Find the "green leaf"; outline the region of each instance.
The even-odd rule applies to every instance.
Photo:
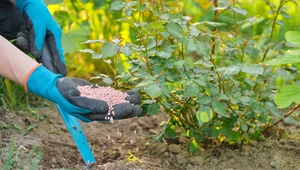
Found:
[[[196,79],[195,81],[201,86],[205,87],[206,86],[206,82],[204,80],[200,79]]]
[[[200,126],[204,123],[209,122],[213,116],[213,112],[212,111],[209,107],[205,106],[202,107],[198,110],[196,115],[198,122],[198,123]]]
[[[210,67],[214,67],[213,63],[210,61],[205,61],[203,64],[203,66],[210,68]]]
[[[132,54],[133,53],[131,48],[126,46],[122,46],[121,48],[120,46],[120,50],[126,57],[130,57]]]
[[[159,131],[156,135],[153,136],[152,141],[154,143],[161,141],[162,137],[163,139],[164,133],[163,131]]]
[[[177,135],[175,128],[175,126],[168,126],[165,130],[165,134],[168,138],[173,139],[175,139]]]
[[[92,54],[92,58],[95,59],[101,59],[102,57],[102,55],[97,53],[91,49],[84,49],[79,51],[82,52]]]
[[[285,37],[288,42],[296,44],[300,44],[300,32],[296,31],[289,31],[285,33]]]
[[[203,105],[208,104],[212,101],[211,97],[207,96],[203,96],[203,97],[198,98],[197,103]]]
[[[264,68],[262,66],[256,65],[251,65],[247,66],[243,66],[241,67],[241,71],[247,73],[247,74],[256,75],[263,75],[264,71]]]
[[[151,85],[146,86],[145,91],[152,99],[155,98],[159,97],[162,93],[162,90],[158,85],[154,84],[149,84]]]
[[[242,131],[246,132],[248,130],[248,126],[246,124],[242,123],[241,126]]]
[[[14,138],[10,144],[8,151],[8,153],[6,157],[7,159],[5,165],[6,166],[1,168],[4,168],[6,170],[10,169],[11,165],[13,161],[14,149],[16,144],[16,140]]]
[[[228,66],[230,67],[226,67],[225,70],[224,75],[226,75],[231,76],[236,74],[239,73],[240,69],[240,67],[238,66]]]
[[[275,95],[274,100],[275,102],[278,106],[278,108],[285,108],[292,104],[294,101],[297,105],[298,104],[300,103],[300,85],[289,85],[284,87]]]
[[[83,44],[87,44],[100,43],[104,43],[107,41],[99,39],[97,40],[88,40],[84,42],[80,43]]]
[[[124,3],[123,5],[122,1],[116,1],[112,2],[110,9],[111,10],[119,11],[123,9],[124,7]]]
[[[262,111],[261,104],[259,102],[255,101],[253,102],[251,102],[250,106],[252,111],[258,114],[262,113]]]
[[[168,22],[165,26],[165,27],[170,35],[177,39],[181,39],[183,37],[182,33],[183,35],[183,31],[179,25],[173,22]]]
[[[245,16],[247,15],[247,11],[245,9],[236,7],[235,6],[231,6],[230,8],[237,13],[241,14]]]
[[[215,103],[214,101],[212,105],[216,112],[223,116],[226,116],[226,110],[223,104],[217,101],[215,101]]]
[[[133,2],[128,2],[127,5],[129,7],[135,6],[139,3],[136,1],[131,1]]]
[[[113,80],[110,78],[106,78],[108,77],[104,78],[103,77],[103,82],[107,85],[112,85],[113,84]]]
[[[193,138],[189,143],[189,150],[192,154],[196,154],[198,152],[199,148],[199,146],[195,139]]]
[[[288,64],[292,64],[299,63],[300,61],[300,50],[288,50],[284,55],[282,58],[278,58],[270,60],[271,61],[266,62],[266,65],[271,65]]]
[[[64,48],[64,52],[66,53],[77,52],[80,47],[80,43],[77,42],[82,42],[86,40],[87,40],[88,36],[91,31],[91,28],[88,26],[84,24],[79,24],[81,25],[77,25],[74,29],[72,29],[67,32],[62,34],[62,45]]]
[[[280,13],[283,17],[287,19],[291,19],[293,17],[284,11],[280,11]]]
[[[193,83],[189,85],[188,86],[186,89],[185,96],[188,97],[192,97],[199,93],[200,91],[200,86],[198,84],[194,83]]]
[[[214,22],[208,21],[203,22],[211,26],[215,27],[227,25],[226,23]]]
[[[157,54],[157,56],[168,59],[169,58],[171,57],[171,53],[167,51],[158,51]]]
[[[117,54],[119,50],[119,47],[117,45],[109,43],[110,42],[106,42],[106,44],[105,42],[101,48],[102,54],[103,59],[104,58],[111,57]]]
[[[247,96],[240,96],[242,97],[238,98],[241,102],[250,102],[251,100],[252,99]]]
[[[185,37],[184,40],[184,45],[188,52],[189,50],[191,52],[196,50],[197,49],[196,45],[195,40],[191,38]]]
[[[149,105],[148,108],[148,112],[151,116],[156,114],[160,111],[160,107],[157,103],[153,103]]]
[[[271,103],[272,102],[267,102],[266,105],[272,114],[277,117],[281,118],[282,116],[282,112],[281,114],[275,104]]]
[[[156,102],[156,100],[144,100],[143,103],[146,104],[151,104]]]

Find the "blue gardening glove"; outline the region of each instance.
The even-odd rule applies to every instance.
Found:
[[[43,65],[48,66],[55,67],[58,73],[64,76],[68,75],[67,74],[67,70],[66,63],[64,58],[62,45],[61,42],[62,31],[51,15],[46,6],[42,0],[15,0],[15,4],[17,8],[21,10],[23,13],[24,18],[26,22],[26,33],[23,32],[24,39],[29,39],[29,45],[30,51],[35,58],[39,61],[42,57],[42,49],[45,41],[48,45],[53,57],[52,63],[42,63]],[[45,59],[40,61],[46,61]],[[18,39],[20,37],[18,34]]]
[[[43,66],[39,66],[35,68],[34,67],[32,72],[25,81],[25,89],[37,95],[47,99],[59,105],[64,110],[68,113],[80,119],[85,122],[98,121],[109,121],[105,118],[110,117],[114,119],[122,119],[134,117],[138,116],[142,113],[142,109],[140,105],[140,99],[138,95],[131,91],[127,93],[130,95],[126,98],[129,102],[118,104],[113,107],[115,115],[108,115],[108,104],[104,101],[80,96],[80,92],[77,90],[77,86],[92,85],[87,81],[76,78],[63,77],[59,74],[55,74],[51,72]]]

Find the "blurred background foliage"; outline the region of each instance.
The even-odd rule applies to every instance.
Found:
[[[118,19],[123,17],[132,12],[130,8],[126,8],[124,12],[110,10],[111,5],[115,0],[45,0],[51,13],[63,30],[63,35],[62,42],[69,71],[68,76],[89,79],[100,74],[105,74],[114,77],[115,75],[104,60],[97,60],[98,55],[92,56],[79,50],[84,49],[91,49],[100,54],[101,43],[81,44],[88,40],[112,40],[116,38],[123,40],[122,43],[135,41],[138,35],[134,28],[124,22],[118,22]],[[226,23],[232,23],[219,29],[235,32],[245,38],[258,34],[258,38],[266,38],[265,42],[260,45],[267,45],[267,36],[263,36],[270,34],[271,28],[270,22],[272,18],[270,6],[266,5],[266,1],[262,0],[219,0],[220,6],[225,6],[231,4],[244,9],[248,12],[246,16],[240,15],[233,16],[233,12],[226,12],[219,17],[218,22],[226,21]],[[171,8],[172,12],[183,10],[184,15],[190,16],[194,22],[209,21],[214,21],[214,14],[212,0],[140,0],[155,3],[158,1],[162,4],[168,4]],[[4,108],[14,108],[20,104],[28,103],[28,94],[25,94],[22,88],[1,78],[0,93],[0,106]],[[297,6],[291,3],[287,5],[286,13],[280,15],[278,19],[283,21],[277,23],[273,39],[278,42],[284,40],[284,33],[288,31],[299,30],[300,22],[300,14],[297,10]],[[121,56],[121,60],[111,63],[117,68],[118,74],[128,69],[128,65],[124,56]],[[145,12],[143,16],[134,16],[141,21],[150,21],[154,19],[152,15]],[[282,85],[289,79],[289,75],[283,73],[277,84]],[[271,0],[276,6],[280,0]],[[236,24],[243,24],[238,31]],[[29,101],[36,100],[36,97],[31,97]],[[124,0],[130,2],[133,0]]]
[[[69,68],[69,76],[73,76],[88,79],[101,73],[113,76],[112,72],[102,60],[97,60],[97,55],[92,58],[90,54],[80,52],[80,49],[84,49],[88,48],[100,53],[101,44],[80,44],[87,40],[111,40],[116,37],[121,38],[125,42],[133,42],[138,35],[130,25],[123,22],[118,22],[117,19],[124,17],[126,14],[131,12],[131,8],[125,9],[125,12],[114,11],[110,10],[110,5],[115,0],[109,0],[105,1],[101,0],[48,0],[46,2],[52,14],[61,27],[64,33],[63,38],[63,44],[66,54],[67,64]],[[270,13],[270,7],[262,0],[219,0],[220,6],[226,6],[232,4],[245,9],[248,13],[246,16],[240,15],[233,16],[233,12],[227,12],[221,15],[218,22],[222,22],[231,23],[221,29],[228,31],[238,32],[243,38],[251,37],[257,35],[263,36],[270,33],[271,27],[270,21],[272,16]],[[173,7],[174,14],[178,10],[183,9],[185,15],[190,16],[194,22],[209,21],[214,21],[214,15],[211,0],[159,0]],[[286,15],[284,21],[281,14],[278,19],[283,21],[277,24],[274,35],[274,40],[280,41],[284,40],[284,33],[291,30],[299,30],[300,22],[300,14],[297,10],[297,6],[291,3],[289,3]],[[127,69],[125,58],[118,63],[118,72],[122,72]],[[142,16],[137,16],[140,20],[145,21],[153,20],[151,15],[146,14]],[[243,24],[240,30],[236,30],[234,24]],[[271,0],[276,6],[280,0]],[[250,21],[246,23],[240,22],[241,20]],[[157,0],[147,0],[153,3]],[[133,0],[126,0],[127,3]]]

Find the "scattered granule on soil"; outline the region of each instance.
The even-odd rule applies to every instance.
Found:
[[[129,95],[119,90],[117,90],[111,87],[99,86],[94,87],[87,85],[84,86],[78,86],[77,89],[79,90],[80,94],[80,96],[85,97],[102,100],[106,102],[108,102],[107,103],[109,107],[108,117],[106,119],[110,120],[111,118],[114,114],[113,107],[114,105],[126,102],[129,102],[124,99]]]

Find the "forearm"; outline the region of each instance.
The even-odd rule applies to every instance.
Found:
[[[26,77],[31,70],[39,64],[36,61],[29,57],[17,48],[4,38],[0,35],[0,45],[1,43],[0,50],[0,75],[5,77],[19,84],[23,85],[24,81],[25,81]]]

